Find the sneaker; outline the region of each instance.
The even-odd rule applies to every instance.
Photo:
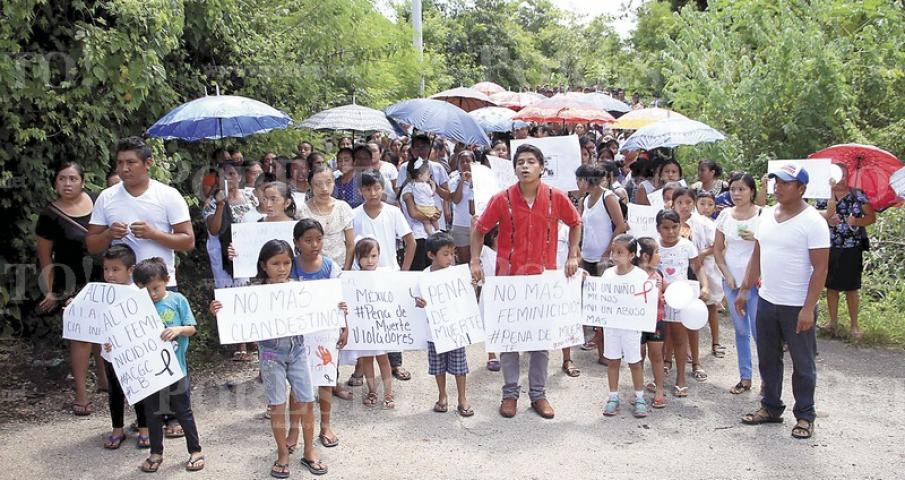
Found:
[[[617,398],[610,398],[607,402],[605,406],[603,414],[606,416],[615,416],[619,410],[620,404],[620,400]]]
[[[648,416],[648,407],[646,401],[642,398],[638,399],[634,402],[633,411],[633,416],[636,418],[643,418]]]

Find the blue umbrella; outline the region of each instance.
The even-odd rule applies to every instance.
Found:
[[[148,136],[169,139],[181,139],[187,141],[196,141],[204,139],[219,139],[229,137],[243,137],[257,133],[263,133],[276,129],[287,128],[293,120],[286,114],[264,103],[240,96],[222,95],[214,95],[202,97],[179,106],[170,111],[147,130]]]
[[[685,118],[669,118],[640,128],[626,140],[620,148],[621,151],[648,150],[661,147],[671,148],[683,145],[688,145],[725,140],[725,135],[703,123]]]
[[[490,146],[490,141],[478,123],[463,110],[445,101],[429,99],[414,99],[405,101],[389,106],[384,110],[387,116],[398,122],[410,125],[419,130],[440,135],[470,145]]]
[[[508,108],[500,107],[485,107],[468,112],[487,133],[496,132],[507,132],[513,130],[513,121],[512,119],[517,112]]]

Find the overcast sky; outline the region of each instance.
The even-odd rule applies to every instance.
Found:
[[[562,9],[576,14],[582,21],[589,21],[598,15],[605,14],[615,17],[614,24],[615,29],[624,39],[633,30],[636,22],[635,11],[639,5],[648,0],[551,0],[553,4]],[[390,5],[405,2],[409,0],[374,0],[379,9],[390,17],[392,10]]]

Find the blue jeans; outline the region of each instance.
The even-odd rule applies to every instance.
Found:
[[[756,318],[759,297],[757,287],[753,287],[748,294],[746,309],[746,315],[740,316],[734,305],[739,289],[729,289],[724,280],[722,284],[727,301],[734,327],[740,377],[743,380],[751,380],[753,375],[751,338],[756,343],[757,339]]]

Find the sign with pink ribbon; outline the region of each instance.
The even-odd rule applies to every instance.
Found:
[[[636,267],[626,275],[617,275],[615,268],[610,268],[600,277],[587,277],[582,288],[582,313],[585,325],[649,332],[656,331],[658,301],[660,293],[659,288],[654,280],[650,279],[647,273]]]

